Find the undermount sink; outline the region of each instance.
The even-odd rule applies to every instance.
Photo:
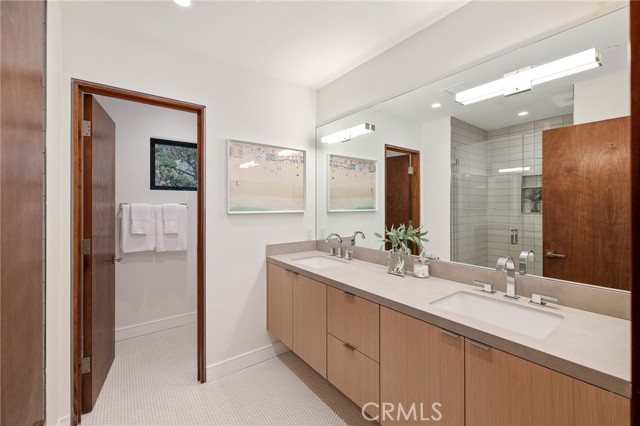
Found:
[[[303,265],[317,269],[322,269],[335,267],[339,266],[343,266],[349,263],[344,261],[339,260],[326,256],[314,256],[312,257],[302,258],[292,260]]]
[[[517,304],[513,302],[494,299],[489,296],[483,296],[461,291],[432,302],[430,304],[467,317],[536,338],[545,338],[560,324],[563,319],[561,315]]]

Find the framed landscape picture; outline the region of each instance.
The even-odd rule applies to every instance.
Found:
[[[232,140],[228,140],[227,150],[228,154],[228,214],[268,213],[300,213],[305,211],[305,168],[306,151],[275,146]]]
[[[328,212],[346,212],[377,211],[377,161],[343,156],[328,153],[328,186],[327,190]]]
[[[168,190],[197,191],[197,144],[193,143],[173,141],[161,139],[151,138],[150,143],[150,189],[155,190]]]

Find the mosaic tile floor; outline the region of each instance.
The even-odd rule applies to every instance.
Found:
[[[148,425],[163,426],[177,425],[266,426],[304,426],[373,425],[361,417],[360,409],[345,397],[295,355],[289,352],[206,384],[196,382],[196,329],[194,324],[122,341],[116,343],[116,357],[109,376],[92,412],[82,416],[82,426]]]

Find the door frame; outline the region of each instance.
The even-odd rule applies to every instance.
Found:
[[[420,182],[420,151],[388,144],[384,144],[384,155],[385,163],[386,165],[387,151],[399,152],[410,155],[411,159],[411,163],[414,168],[414,172],[412,180],[412,196],[411,219],[413,222],[413,226],[416,227],[420,225],[420,211],[421,205]],[[386,198],[386,168],[385,166],[385,200]],[[385,227],[386,225],[386,199],[385,201]]]
[[[82,346],[82,299],[81,294],[83,263],[82,247],[83,179],[82,142],[83,94],[98,95],[197,114],[197,120],[197,256],[197,378],[199,382],[206,383],[205,333],[205,213],[205,164],[204,160],[205,148],[205,106],[109,86],[76,79],[72,79],[72,182],[71,205],[72,211],[71,260],[72,272],[71,297],[71,426],[80,424],[82,401],[82,385],[81,368]]]

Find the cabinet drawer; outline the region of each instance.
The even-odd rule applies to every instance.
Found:
[[[379,394],[379,364],[356,350],[348,347],[345,343],[328,333],[327,338],[327,365],[327,379],[350,399],[361,407],[367,404],[366,411],[372,417],[378,416]]]
[[[361,298],[328,286],[327,299],[327,315],[328,321],[327,328],[329,333],[350,345],[377,362],[379,361],[379,305]]]

